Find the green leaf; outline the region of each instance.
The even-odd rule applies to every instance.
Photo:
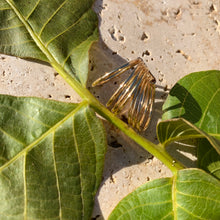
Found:
[[[178,118],[170,120],[162,121],[158,124],[157,129],[157,134],[159,142],[165,146],[169,144],[171,142],[184,140],[191,139],[202,138],[206,138],[219,154],[220,154],[220,141],[216,138],[219,138],[220,134],[208,134],[203,131],[192,124],[188,121],[182,118]]]
[[[197,147],[197,164],[199,168],[203,169],[211,174],[216,177],[220,179],[220,141],[211,135],[207,134],[197,127],[186,120],[182,118],[175,118],[177,119],[168,120],[160,122],[157,127],[157,133],[158,139],[165,148],[169,143],[174,142],[174,143],[179,142],[183,143],[185,141],[194,140],[193,145]]]
[[[32,58],[42,60],[48,62],[52,65],[62,68],[70,75],[75,76],[79,79],[83,86],[85,86],[88,72],[88,51],[93,41],[98,39],[98,34],[97,28],[98,22],[96,14],[92,10],[93,0],[65,0],[53,0],[47,1],[31,0],[33,1],[25,0],[20,1],[6,0],[0,0],[0,52],[6,54],[17,56],[24,58]]]
[[[220,139],[220,96],[220,71],[205,71],[190,74],[183,78],[172,88],[168,97],[163,107],[164,113],[162,118],[165,120],[158,124],[157,131],[159,141],[165,146],[172,142],[178,141],[181,142],[184,140],[194,139],[194,140],[199,138],[196,142],[198,158],[198,163],[199,167],[209,172],[219,178],[219,174],[210,167],[214,166],[216,170],[219,169]],[[211,156],[207,156],[210,151],[210,145],[216,149],[211,151]],[[207,141],[203,140],[199,140],[204,137]],[[201,152],[206,156],[202,157]]]
[[[78,104],[64,103],[36,98],[22,98],[0,95],[0,157],[1,161],[0,172],[0,219],[86,219],[90,219],[92,211],[94,196],[101,181],[106,143],[105,133],[101,122],[95,115],[94,111],[85,103]]]
[[[198,128],[215,137],[220,140],[220,101],[220,71],[206,71],[200,72],[192,73],[183,78],[172,88],[166,101],[163,106],[164,113],[162,119],[164,120],[182,117],[198,127]]]
[[[154,180],[141,186],[122,200],[116,207],[110,215],[109,220],[123,219],[127,220],[128,219],[175,219],[181,220],[190,219],[209,219],[216,220],[220,219],[220,182],[216,179],[203,171],[196,169],[188,169],[180,170],[176,175],[171,178],[166,178]]]
[[[199,139],[198,142],[197,147],[198,145],[197,156],[198,160],[197,161],[198,167],[208,172],[220,180],[220,155],[216,153],[216,151],[210,144],[206,139]]]

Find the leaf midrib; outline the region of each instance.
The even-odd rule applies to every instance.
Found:
[[[10,0],[6,0],[6,1],[11,7],[14,11],[15,13],[23,24],[32,38],[39,48],[46,56],[50,62],[55,64],[59,66],[58,62],[55,60],[53,56],[44,45],[40,38],[37,36],[26,20],[24,16],[22,16],[15,6]]]
[[[177,141],[181,141],[191,139],[205,138],[204,135],[200,134],[195,134],[197,135],[192,135],[180,136],[178,137],[176,136],[172,138],[170,138],[162,143],[163,146],[167,146],[169,143]]]
[[[39,37],[34,31],[31,27],[26,20],[24,16],[21,15],[19,11],[13,3],[9,0],[5,0],[9,5],[14,12],[23,24],[26,29],[30,35],[32,39],[36,44],[39,48],[42,53],[47,57],[48,61],[51,65],[64,79],[81,97],[91,103],[93,102],[94,104],[99,105],[97,102],[97,101],[89,91],[83,87],[81,83],[76,79],[78,78],[73,77],[66,73],[62,66],[61,65],[50,52],[46,47]]]
[[[177,174],[173,176],[172,179],[173,180],[172,183],[172,197],[173,211],[173,215],[175,220],[177,219],[177,207],[178,203],[177,205],[176,190],[177,176]]]
[[[0,172],[1,172],[6,168],[12,163],[22,156],[28,152],[37,145],[37,144],[51,133],[53,133],[56,129],[57,128],[67,120],[71,117],[78,111],[86,105],[88,104],[86,103],[88,102],[84,101],[80,103],[79,106],[74,109],[66,116],[49,129],[43,134],[38,138],[26,147],[15,156],[2,166],[0,168]]]
[[[199,128],[187,121],[183,118],[181,118],[182,121],[186,123],[186,124],[191,127],[188,129],[192,129],[197,132],[198,132],[197,134],[193,134],[181,136],[173,135],[175,136],[169,135],[169,137],[168,134],[167,135],[170,125],[169,123],[166,130],[166,137],[164,141],[160,140],[160,141],[163,146],[167,146],[170,143],[175,141],[179,141],[183,140],[199,138],[206,138],[214,147],[218,152],[218,147],[215,147],[215,138],[218,140],[217,136],[218,137],[220,137],[219,134],[211,133],[207,133],[203,131]],[[181,119],[173,119],[170,121],[178,121]],[[177,129],[176,129],[171,133],[173,134]],[[181,132],[183,132],[183,133],[187,130],[185,130]],[[213,137],[214,139],[212,139]]]

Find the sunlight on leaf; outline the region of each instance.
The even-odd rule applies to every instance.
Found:
[[[98,21],[96,14],[92,11],[92,5],[94,1],[90,0],[65,0],[67,1],[59,0],[41,1],[35,0],[31,1],[25,0],[20,1],[4,0],[0,0],[0,52],[5,54],[12,55],[24,58],[32,58],[42,60],[61,67],[65,69],[66,72],[72,76],[76,76],[81,82],[83,86],[85,86],[88,72],[88,51],[93,41],[98,40],[98,33],[97,29]]]
[[[208,134],[203,131],[192,124],[186,120],[182,118],[178,118],[176,119],[162,121],[158,124],[157,129],[158,140],[165,146],[171,142],[176,141],[184,140],[188,139],[205,138],[209,141],[219,154],[220,154],[220,141],[216,138],[220,138],[218,134]]]
[[[218,120],[220,117],[220,71],[204,71],[200,72],[192,73],[179,80],[177,84],[172,88],[166,101],[163,106],[164,113],[162,119],[165,120],[174,118],[181,117],[187,120],[202,130],[220,140],[220,120]]]
[[[220,218],[220,183],[219,181],[203,171],[196,169],[186,169],[178,171],[177,175],[171,178],[166,178],[154,180],[147,183],[138,188],[122,200],[116,207],[110,215],[109,220],[114,220],[119,219],[123,220],[132,219],[174,219],[216,219],[216,220]]]
[[[3,219],[68,219],[90,219],[94,200],[94,196],[101,181],[104,159],[106,143],[105,133],[101,122],[95,115],[94,111],[89,108],[86,103],[76,104],[64,103],[36,98],[21,98],[1,95],[0,98],[0,137],[1,141],[0,152],[0,159],[1,163],[0,172],[0,218]]]
[[[215,138],[198,128],[194,125],[182,118],[177,118],[175,119],[162,121],[157,125],[157,131],[158,139],[163,146],[167,147],[172,141],[176,146],[181,143],[184,144],[184,141],[194,140],[193,143],[194,146],[197,146],[196,151],[197,149],[197,164],[199,168],[203,169],[211,174],[216,177],[220,179],[220,143],[219,139]],[[172,154],[174,150],[171,151],[170,154]],[[173,154],[174,158],[177,155]],[[171,149],[173,149],[173,145],[172,147]],[[186,158],[183,159],[186,160]]]
[[[196,140],[197,152],[198,157],[197,159],[197,163],[199,167],[209,172],[214,176],[219,178],[218,170],[220,170],[219,162],[220,148],[220,120],[218,120],[220,117],[220,71],[204,71],[189,74],[177,82],[177,83],[171,90],[163,107],[164,112],[162,121],[158,124],[157,129],[158,138],[161,144],[165,146],[172,142],[188,140]],[[211,146],[215,149],[210,151],[210,147]],[[201,151],[205,155],[201,157]],[[206,138],[203,140],[199,138]]]

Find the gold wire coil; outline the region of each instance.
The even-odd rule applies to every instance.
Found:
[[[128,111],[128,124],[140,131],[144,131],[148,128],[152,114],[153,105],[155,97],[155,86],[156,80],[147,67],[144,62],[140,57],[136,59],[131,61],[112,71],[107,73],[103,76],[97,79],[92,85],[93,87],[96,86],[101,85],[116,77],[129,70],[132,69],[132,71],[126,80],[120,84],[119,88],[116,90],[107,103],[106,106],[110,108],[113,113],[117,115],[121,113],[127,104],[129,104]]]

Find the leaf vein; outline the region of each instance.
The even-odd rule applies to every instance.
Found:
[[[83,40],[78,46],[77,44],[77,47],[72,48],[72,49],[68,55],[67,56],[63,63],[64,64],[61,64],[63,68],[70,57],[73,53],[74,50],[78,48],[90,37],[95,33],[93,31],[87,38],[84,42]],[[83,60],[81,59],[84,58],[84,54],[82,52],[81,55],[79,59],[79,60]],[[80,61],[78,65],[81,63]]]
[[[28,219],[27,218],[27,187],[26,172],[26,161],[27,153],[25,153],[24,156],[24,160],[23,171],[24,189],[24,220]]]
[[[177,193],[183,195],[187,197],[191,197],[205,200],[213,201],[217,203],[220,203],[220,201],[218,200],[213,199],[213,198],[202,196],[195,195],[184,193],[180,191],[176,191],[179,192]]]
[[[178,207],[186,212],[191,215],[202,220],[208,220],[205,218],[201,218],[201,217],[196,215],[183,207],[179,205],[178,206]]]
[[[16,43],[5,44],[1,44],[2,47],[9,46],[13,46],[25,44],[31,42],[35,42],[32,40],[26,40],[28,41],[17,42],[19,43],[14,42]]]
[[[18,25],[12,26],[1,28],[0,27],[0,31],[10,30],[22,27],[23,25],[24,24],[20,24]]]
[[[5,107],[14,111],[22,116],[30,119],[39,124],[44,126],[48,128],[50,128],[50,126],[49,125],[44,123],[41,121],[37,120],[34,118],[26,114],[25,114],[18,110],[10,106],[0,104],[0,106]]]
[[[53,157],[54,165],[54,170],[56,181],[56,186],[58,195],[59,209],[59,218],[62,219],[62,209],[61,198],[61,194],[59,180],[57,168],[55,153],[55,148],[54,150],[55,144],[55,140],[54,142],[55,135],[53,132],[53,140],[52,147],[53,155],[52,153]]]
[[[168,215],[166,215],[162,218],[161,219],[161,220],[165,219],[171,215],[172,217],[173,215],[173,211],[170,212],[166,214]]]
[[[19,153],[1,167],[0,168],[0,172],[1,172],[12,163],[15,161],[27,152],[29,151],[42,140],[46,137],[51,133],[55,131],[56,129],[57,128],[62,124],[69,118],[73,116],[76,112],[84,106],[86,102],[82,102],[79,106],[72,111],[65,117],[48,130],[38,138],[30,144]]]
[[[0,131],[4,134],[8,136],[10,138],[14,140],[18,143],[22,145],[22,146],[26,146],[24,145],[26,144],[17,139],[13,136],[11,135],[7,132],[1,128],[0,127]]]
[[[49,18],[42,27],[38,35],[40,37],[43,31],[47,25],[57,13],[66,3],[68,1],[66,0],[65,1],[64,0],[62,4],[60,4],[60,5]]]
[[[77,155],[79,163],[79,170],[80,186],[80,194],[82,206],[82,210],[84,210],[84,201],[82,189],[83,189],[82,183],[82,179],[81,170],[82,169],[81,166],[81,162],[80,158],[79,147],[77,141],[75,129],[74,120],[74,115],[73,117],[72,125],[73,127],[73,133],[75,145]],[[83,216],[83,213],[82,214]]]
[[[86,15],[86,13],[83,13],[85,14],[81,14],[83,15],[71,25],[63,31],[54,37],[52,38],[47,42],[45,42],[45,47],[48,48],[48,45],[57,38],[65,33],[78,24]],[[88,12],[90,10],[89,8]]]
[[[34,102],[31,102],[29,103],[38,107],[41,107],[42,109],[46,109],[46,110],[58,113],[62,115],[65,115],[67,113],[65,112],[57,111],[57,110],[53,108],[52,110],[52,108],[48,108],[46,105],[44,106],[38,104]]]
[[[178,137],[176,136],[172,138],[168,139],[162,143],[164,144],[162,145],[166,145],[172,142],[173,141],[178,141],[191,139],[196,138],[201,138],[205,137],[201,134],[197,134],[193,135],[181,136]]]
[[[31,15],[35,10],[39,4],[41,0],[38,0],[35,5],[30,12],[25,18],[27,21]]]
[[[211,174],[215,174],[213,173],[220,171],[220,167],[216,167],[216,169],[212,169],[210,172]]]
[[[134,210],[138,208],[143,208],[149,206],[159,205],[164,204],[171,203],[171,200],[166,200],[168,201],[159,202],[147,203],[135,206],[131,206],[133,207],[125,212],[121,213],[122,214],[118,217],[117,218],[118,220],[124,216],[122,215],[128,214]]]
[[[174,175],[173,177],[172,192],[172,202],[173,208],[174,220],[178,219],[177,218],[177,205],[176,190],[177,176],[178,175]]]
[[[203,183],[209,186],[209,185],[215,188],[220,189],[219,184],[217,187],[217,185],[212,183],[199,180],[194,180],[182,181],[178,180],[178,183],[191,183],[189,184],[194,183]]]
[[[97,164],[97,156],[96,158],[97,155],[96,146],[97,148],[96,143],[96,142],[92,132],[92,129],[91,129],[87,114],[86,113],[86,108],[84,111],[85,116],[88,126],[90,133],[91,136],[94,144],[94,150],[95,150],[94,154],[96,155],[95,158],[95,164]],[[94,171],[96,178],[97,181],[97,166],[95,166],[95,171]],[[98,128],[97,124],[96,122],[96,125]],[[91,112],[88,113],[91,114]],[[96,185],[95,186],[96,188]],[[95,189],[94,190],[95,192]]]

